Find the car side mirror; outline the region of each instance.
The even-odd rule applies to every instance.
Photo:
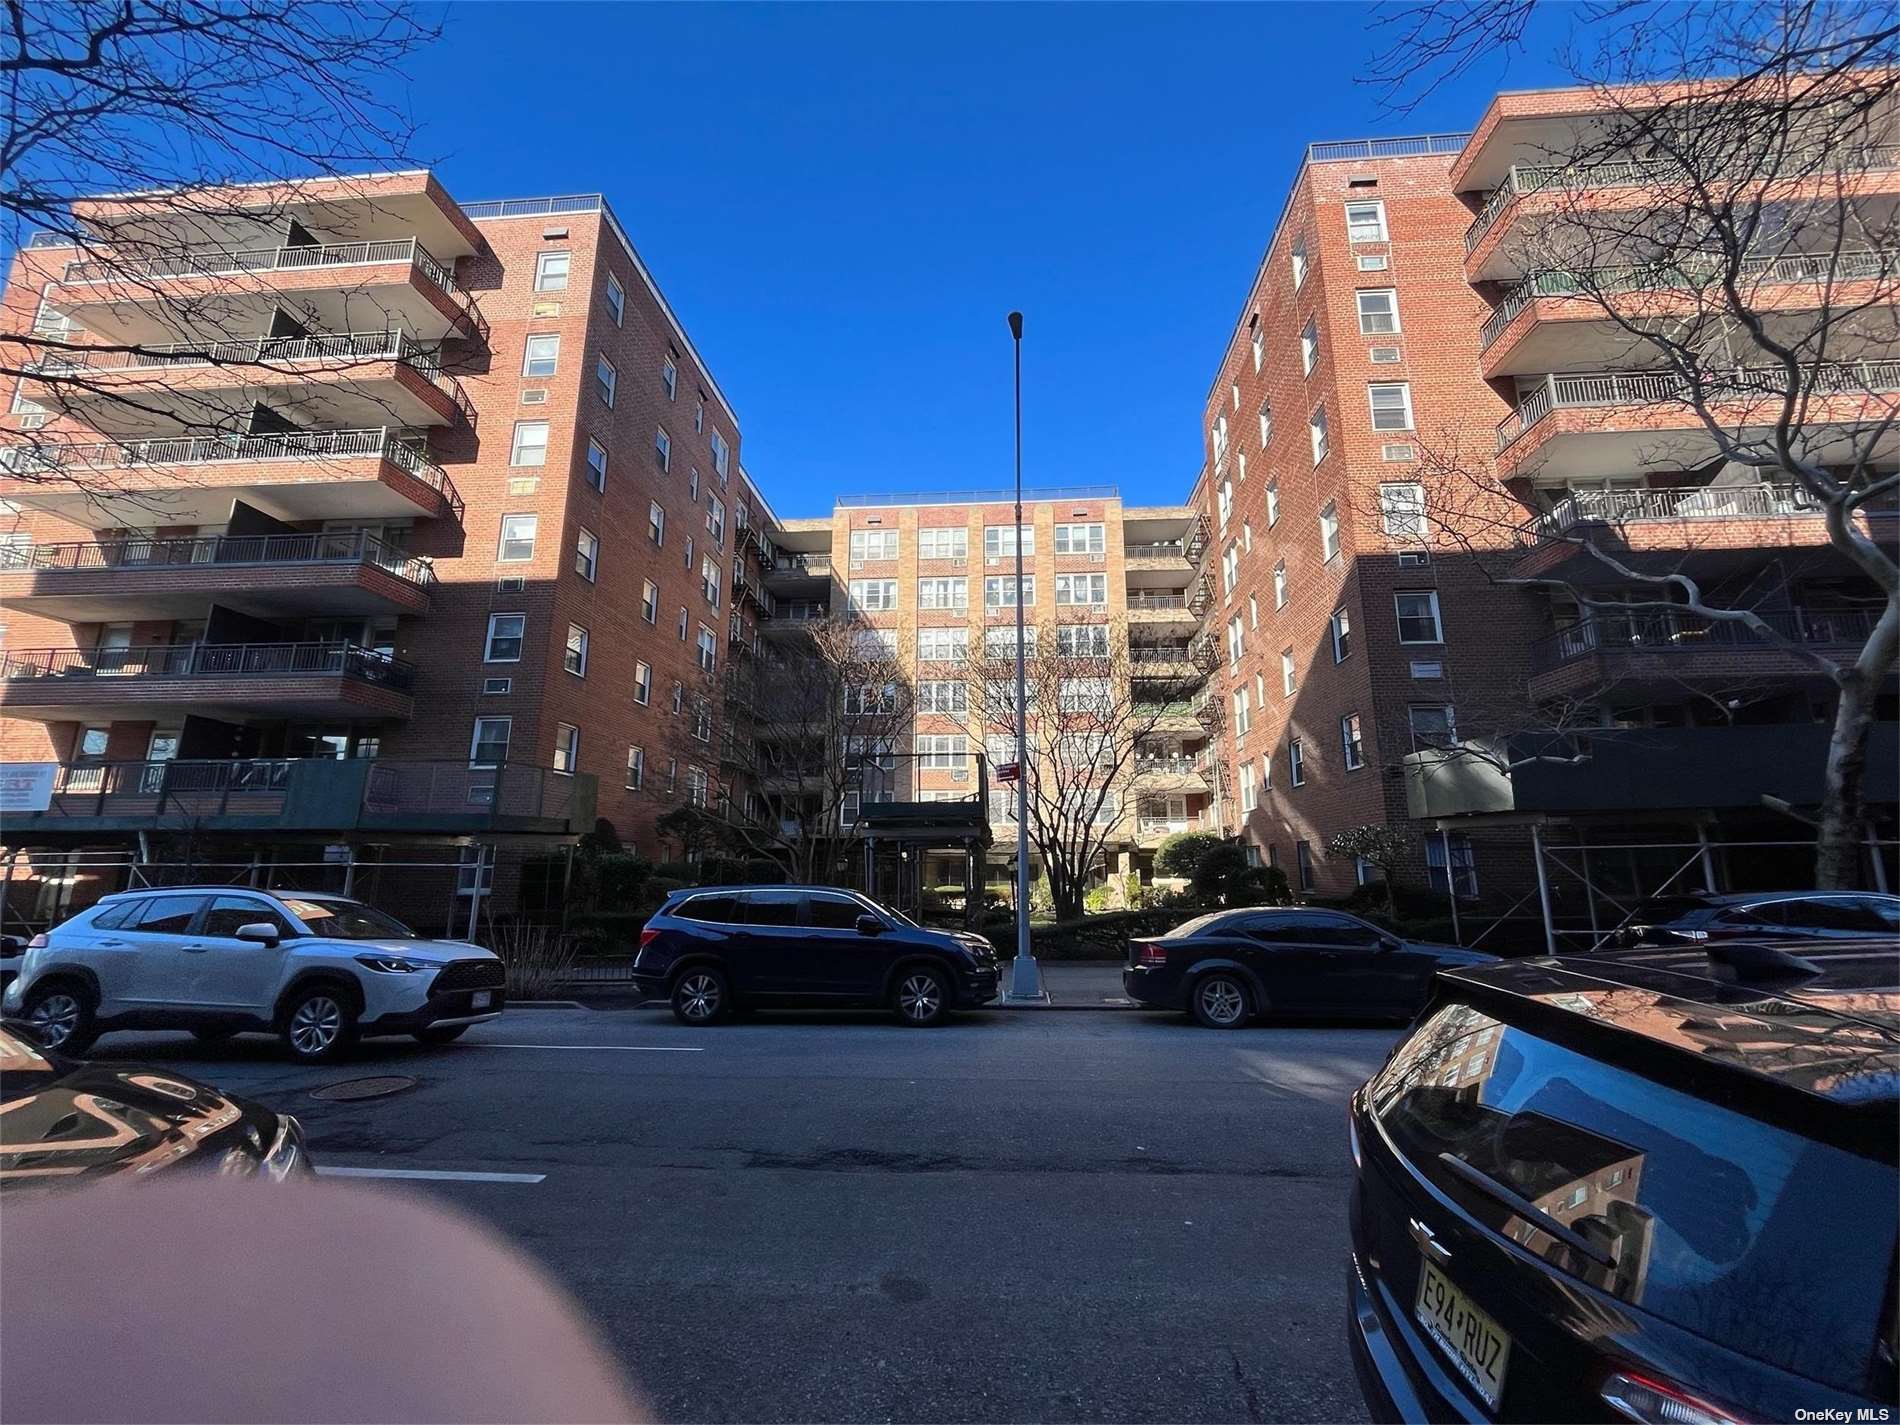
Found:
[[[1395,938],[1388,936],[1380,936],[1375,943],[1375,951],[1379,953],[1385,953],[1398,950],[1403,942]]]
[[[877,936],[882,934],[885,928],[884,924],[875,916],[868,914],[861,914],[856,921],[856,929],[860,935],[869,936]]]
[[[259,943],[267,947],[274,947],[279,943],[281,938],[276,927],[268,922],[254,922],[241,925],[234,934],[236,939]]]

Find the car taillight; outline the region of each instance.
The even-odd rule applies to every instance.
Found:
[[[1610,1375],[1601,1388],[1600,1397],[1621,1415],[1647,1425],[1740,1425],[1741,1418],[1724,1408],[1690,1394],[1674,1383],[1633,1372],[1618,1372]]]
[[[47,948],[50,943],[46,934],[38,932],[27,943],[27,949],[32,950]]]
[[[1153,942],[1145,942],[1140,945],[1139,963],[1151,965],[1165,964],[1167,960],[1167,950],[1164,945]]]
[[[657,929],[643,928],[640,933],[638,949],[643,951],[660,933]]]

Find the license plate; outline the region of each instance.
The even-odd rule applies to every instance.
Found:
[[[478,1010],[490,1007],[494,1001],[492,991],[479,991],[473,993],[471,1000],[471,1008]]]
[[[1430,1262],[1422,1259],[1415,1314],[1420,1323],[1451,1359],[1452,1363],[1492,1409],[1497,1408],[1511,1348],[1510,1338]]]

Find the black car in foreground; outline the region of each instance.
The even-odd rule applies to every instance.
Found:
[[[297,1120],[161,1068],[71,1060],[41,1046],[29,1025],[0,1021],[0,1190],[68,1185],[116,1177],[196,1169],[272,1181],[311,1177],[313,1170]]]
[[[637,987],[651,997],[669,999],[676,1017],[688,1025],[711,1024],[738,1010],[756,1007],[888,1007],[906,1026],[940,1025],[954,1009],[979,1007],[995,997],[1000,979],[991,943],[977,933],[933,931],[854,892],[832,887],[779,885],[690,888],[672,893],[643,929],[632,976]]]
[[[1350,1209],[1349,1339],[1362,1389],[1375,1419],[1448,1421],[1633,1420],[1688,1425],[1760,1420],[1888,1420],[1896,1402],[1896,1245],[1900,1206],[1900,957],[1892,945],[1738,944],[1506,962],[1443,973],[1430,1006],[1349,1109],[1355,1180]]]
[[[1622,945],[1673,945],[1723,939],[1861,939],[1881,936],[1900,941],[1900,897],[1877,893],[1786,891],[1718,894],[1688,893],[1657,898],[1641,905],[1617,931]]]
[[[1405,940],[1349,914],[1324,910],[1259,908],[1218,912],[1187,921],[1164,936],[1131,940],[1123,979],[1127,996],[1146,1006],[1184,1009],[1206,1027],[1231,1030],[1263,1015],[1383,1017],[1409,1020],[1427,999],[1433,975],[1441,968],[1489,962],[1493,956],[1457,947]]]

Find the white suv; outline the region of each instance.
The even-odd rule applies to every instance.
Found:
[[[77,1056],[101,1033],[123,1029],[179,1028],[210,1043],[250,1029],[279,1033],[295,1059],[316,1063],[342,1056],[359,1036],[411,1034],[426,1044],[447,1043],[476,1023],[497,1017],[504,1003],[504,966],[492,952],[473,944],[420,938],[395,919],[359,901],[321,893],[265,892],[229,887],[189,887],[116,893],[31,942],[0,1008],[35,1025],[46,1047]]]

